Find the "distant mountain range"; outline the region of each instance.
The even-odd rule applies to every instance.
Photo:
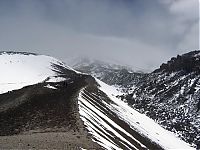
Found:
[[[129,87],[131,88],[132,86],[137,84],[140,80],[142,78],[146,75],[146,74],[140,71],[136,72],[134,71],[129,67],[104,62],[97,60],[92,60],[85,58],[84,59],[80,59],[72,65],[73,68],[81,72],[89,74],[110,85],[114,85],[128,88]]]
[[[199,52],[195,51],[185,55],[179,56],[173,59],[150,74],[136,73],[129,69],[118,65],[109,65],[101,62],[79,62],[71,68],[60,61],[52,57],[23,52],[0,52],[0,68],[2,72],[0,75],[0,149],[193,149],[192,147],[199,149],[199,103],[198,94],[199,88],[198,64]],[[185,57],[198,62],[191,62],[192,70],[185,62]],[[171,132],[175,132],[181,138],[179,138]],[[174,67],[177,62],[179,67]]]

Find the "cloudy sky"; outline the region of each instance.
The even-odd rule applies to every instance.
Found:
[[[53,56],[65,61],[72,58],[83,56],[94,57],[108,61],[112,61],[131,66],[136,69],[151,70],[158,67],[163,62],[167,61],[170,57],[187,52],[192,50],[199,49],[199,0],[0,0],[0,49],[5,50],[26,51],[39,53]]]

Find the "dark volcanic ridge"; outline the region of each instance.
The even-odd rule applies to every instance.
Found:
[[[0,144],[0,148],[6,149],[19,148],[27,149],[30,148],[57,148],[61,149],[66,148],[76,148],[80,149],[82,147],[90,149],[92,148],[97,149],[101,148],[98,144],[92,141],[92,136],[85,127],[83,122],[80,118],[79,114],[77,96],[81,88],[87,85],[91,82],[96,82],[91,76],[77,73],[69,68],[64,67],[61,62],[52,62],[50,65],[51,69],[56,73],[56,76],[46,78],[45,80],[39,83],[33,85],[29,85],[20,89],[13,90],[6,93],[0,94]],[[30,56],[30,55],[39,56],[39,55],[30,53],[22,52],[1,52],[0,56],[4,54],[9,55],[17,55],[15,54]],[[62,78],[62,80],[55,82],[50,78]],[[60,144],[55,141],[60,139]],[[67,138],[63,141],[62,139],[63,137]],[[52,147],[48,147],[53,143]],[[23,146],[21,147],[20,142]]]

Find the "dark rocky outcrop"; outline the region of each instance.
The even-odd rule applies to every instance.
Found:
[[[160,67],[160,68],[154,71],[155,73],[158,72],[162,72],[160,71],[166,72],[183,71],[186,73],[196,72],[199,73],[200,71],[200,52],[198,51],[194,51],[187,53],[180,56],[181,55],[177,55],[177,57],[170,58],[172,59],[166,63],[163,63]]]

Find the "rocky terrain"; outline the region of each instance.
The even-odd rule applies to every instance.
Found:
[[[191,144],[195,145],[199,150],[200,146],[200,111],[199,113],[200,105],[200,76],[199,72],[200,56],[200,51],[194,51],[183,55],[179,55],[173,58],[165,64],[161,64],[160,68],[151,73],[144,79],[139,82],[134,90],[131,94],[125,96],[125,100],[128,96],[128,101],[130,105],[131,105],[139,111],[145,114],[153,119],[167,129],[174,132],[178,135],[183,139]]]
[[[85,71],[92,74],[102,80],[108,84],[116,86],[124,89],[125,94],[119,96],[122,100],[127,102],[130,106],[142,113],[148,116],[154,120],[166,129],[173,132],[178,136],[198,149],[200,149],[200,95],[199,91],[200,87],[200,76],[199,72],[200,68],[200,51],[193,51],[188,53],[171,58],[168,62],[163,64],[157,69],[151,73],[137,73],[131,72],[125,68],[121,69],[122,68],[113,69],[107,66],[110,65],[102,65],[99,63],[89,63]],[[80,64],[78,67],[84,69],[84,67],[82,68]]]

